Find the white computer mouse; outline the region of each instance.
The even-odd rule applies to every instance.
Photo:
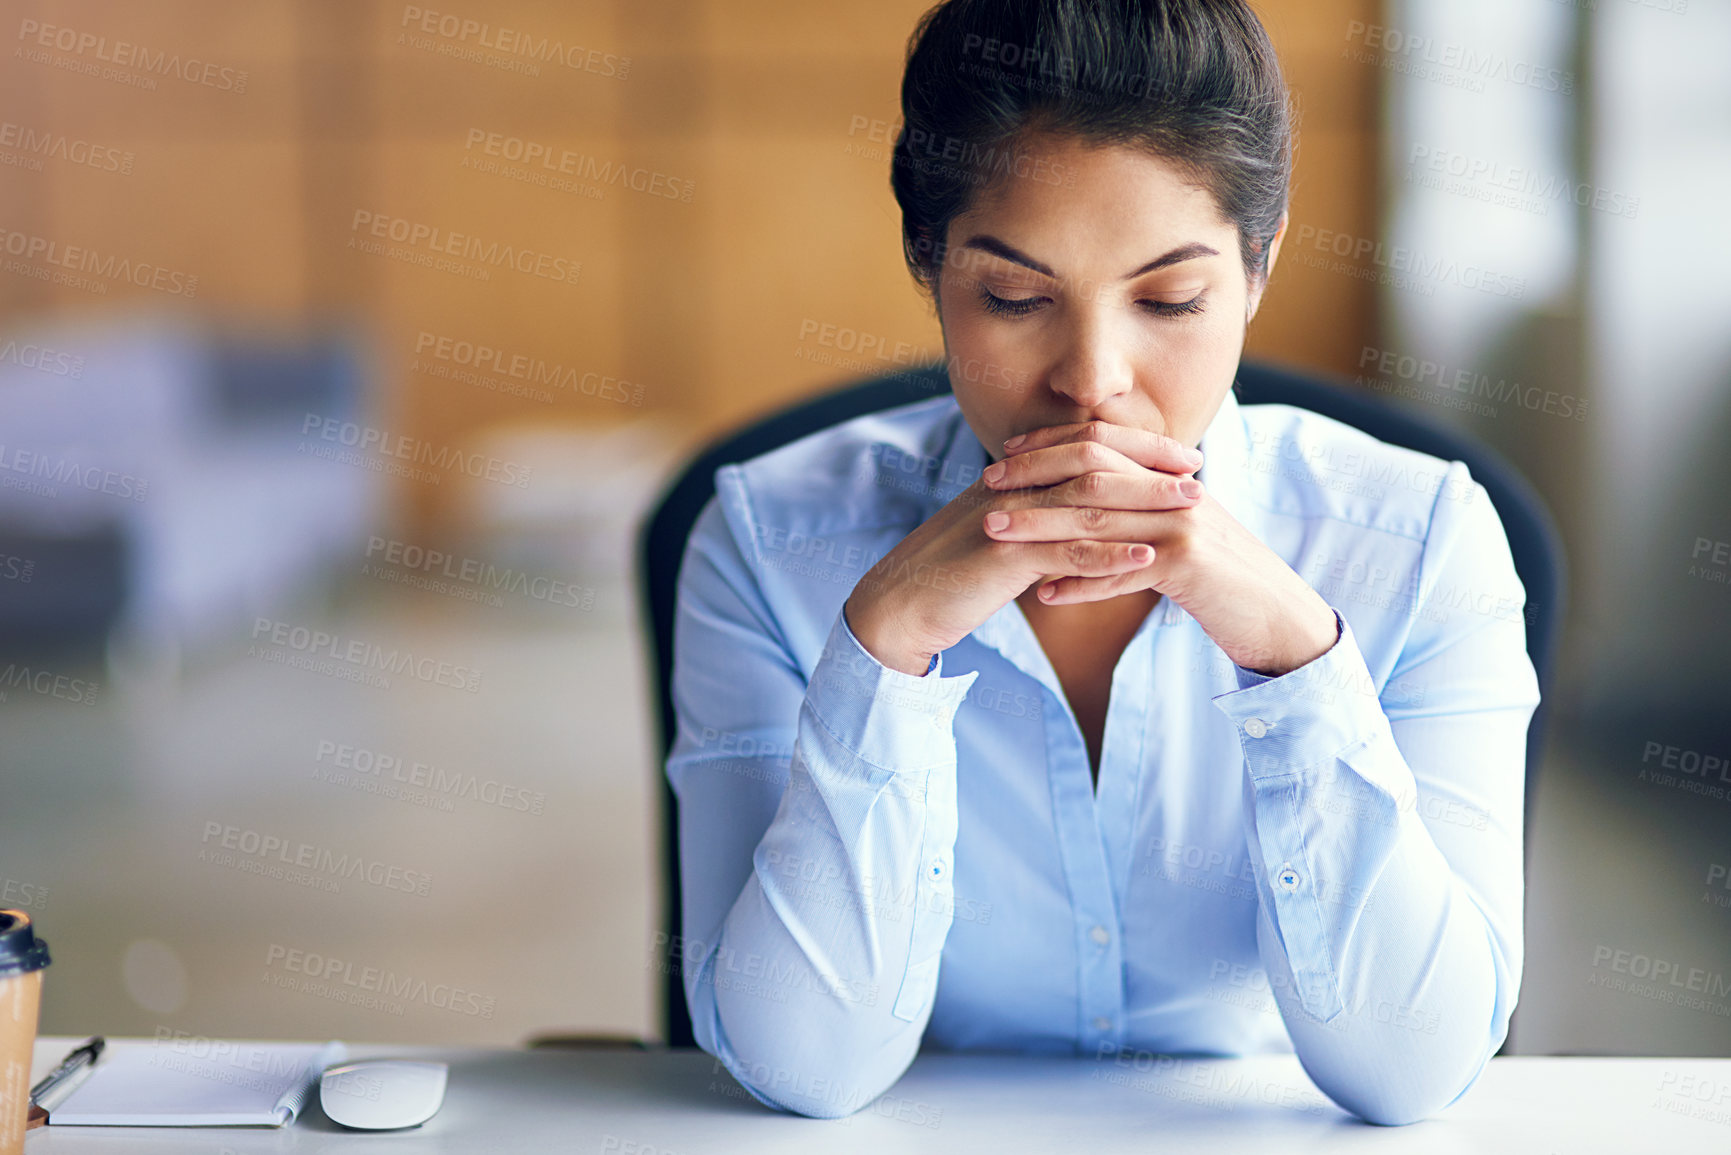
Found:
[[[422,1124],[440,1109],[447,1081],[448,1065],[442,1062],[383,1059],[350,1062],[327,1068],[320,1080],[320,1103],[327,1117],[347,1127],[372,1130],[405,1128]]]

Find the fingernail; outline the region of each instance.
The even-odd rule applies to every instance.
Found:
[[[1178,488],[1185,497],[1192,498],[1196,498],[1200,496],[1202,492],[1202,487],[1200,483],[1193,479],[1186,479],[1181,481]]]
[[[1153,549],[1146,545],[1136,545],[1130,550],[1132,560],[1138,563],[1145,563],[1152,559],[1153,553]]]
[[[1189,458],[1193,469],[1198,468],[1203,464],[1204,458],[1201,452],[1197,449],[1192,448],[1189,452]]]
[[[986,515],[985,524],[989,531],[1002,531],[1010,522],[1009,514],[999,511],[995,511]]]
[[[1002,478],[1005,472],[1005,467],[1001,461],[993,464],[985,469],[983,473],[984,480],[989,483],[995,483]]]
[[[1004,448],[1009,449],[1013,449],[1027,438],[1025,434],[1018,434],[1004,442]]]

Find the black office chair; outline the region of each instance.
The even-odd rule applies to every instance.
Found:
[[[1381,440],[1449,460],[1462,460],[1486,489],[1507,533],[1516,570],[1527,592],[1527,645],[1542,691],[1548,692],[1557,635],[1562,621],[1566,582],[1560,539],[1544,503],[1528,482],[1493,450],[1464,433],[1396,406],[1374,395],[1274,366],[1242,362],[1234,389],[1241,404],[1286,403],[1341,420]],[[656,695],[664,761],[677,730],[671,690],[677,578],[687,539],[703,507],[715,491],[714,476],[720,466],[750,459],[811,433],[855,417],[951,392],[942,364],[877,377],[798,404],[723,438],[704,451],[671,486],[648,522],[639,543],[643,601],[655,647]],[[663,774],[665,899],[668,942],[680,942],[681,910],[676,798]],[[678,958],[662,955],[668,1046],[695,1047]],[[1530,804],[1540,759],[1546,707],[1541,702],[1528,732],[1526,787]],[[1526,810],[1529,837],[1532,810]]]

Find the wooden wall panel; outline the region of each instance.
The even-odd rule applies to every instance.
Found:
[[[1369,239],[1379,236],[1379,147],[1380,87],[1378,70],[1341,57],[1354,23],[1375,23],[1381,7],[1379,0],[1255,0],[1279,54],[1299,115],[1298,146],[1291,199],[1289,234],[1267,295],[1247,340],[1248,354],[1346,375],[1353,373],[1363,347],[1375,343],[1377,290],[1374,282],[1335,271],[1314,242],[1323,229]]]
[[[671,435],[694,441],[792,399],[942,348],[936,321],[904,270],[887,163],[905,41],[928,0],[836,4],[791,0],[510,0],[464,6],[342,0],[183,0],[142,8],[115,0],[38,0],[12,5],[11,38],[30,21],[157,47],[248,73],[244,92],[163,77],[147,92],[32,59],[12,59],[0,80],[7,119],[132,151],[132,173],[117,176],[49,161],[40,171],[0,166],[8,227],[121,252],[199,276],[195,298],[115,284],[103,295],[0,275],[0,312],[13,316],[138,308],[299,325],[337,316],[375,331],[383,351],[380,412],[405,432],[464,448],[503,424],[613,425],[647,415],[666,419]],[[1340,58],[1350,21],[1375,19],[1375,0],[1259,0],[1303,112],[1293,223],[1375,236],[1377,71]],[[1249,345],[1255,354],[1349,372],[1376,325],[1373,285],[1297,259],[1291,243]],[[582,262],[576,285],[498,270],[485,282],[357,250],[356,211],[382,214]],[[639,386],[641,407],[565,390],[546,400],[432,377],[414,366],[421,333],[494,345]],[[477,131],[577,155],[579,165],[623,166],[684,190],[678,197],[567,177],[575,191],[464,164],[506,161],[467,144]],[[576,69],[497,47],[505,30],[589,50]],[[439,486],[403,490],[409,516],[436,521],[444,512]],[[496,47],[478,50],[474,33],[448,34],[454,19],[487,24]]]

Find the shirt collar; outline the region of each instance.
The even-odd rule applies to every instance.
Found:
[[[927,491],[929,498],[928,516],[953,500],[977,480],[990,461],[989,455],[963,416],[952,395],[950,403],[952,407],[951,429],[944,449],[939,457],[936,472]]]
[[[1199,443],[1205,461],[1195,476],[1226,511],[1260,538],[1262,534],[1253,485],[1251,443],[1247,425],[1235,392],[1229,389]]]

